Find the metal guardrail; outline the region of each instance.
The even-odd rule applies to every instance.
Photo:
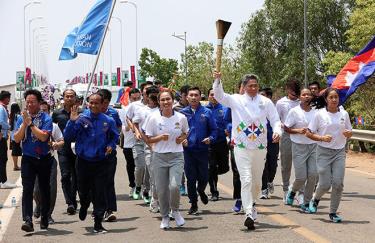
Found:
[[[375,131],[368,130],[364,130],[354,129],[352,131],[352,135],[351,139],[354,140],[366,142],[375,143]]]

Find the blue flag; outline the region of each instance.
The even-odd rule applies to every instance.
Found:
[[[75,58],[77,55],[77,53],[83,53],[95,55],[98,54],[99,49],[104,36],[105,28],[109,21],[110,17],[113,0],[98,0],[94,6],[91,9],[81,25],[73,30],[66,38],[60,55],[60,60],[67,60]]]
[[[65,39],[63,46],[60,53],[59,60],[69,60],[74,59],[77,55],[74,50],[74,44],[76,39],[78,28],[78,26],[71,31]]]

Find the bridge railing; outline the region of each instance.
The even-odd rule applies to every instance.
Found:
[[[352,132],[353,133],[351,139],[354,140],[365,142],[375,143],[375,131],[367,130],[365,130],[353,129]]]

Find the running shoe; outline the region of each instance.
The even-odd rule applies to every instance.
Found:
[[[48,221],[48,217],[43,217],[42,215],[40,222],[40,229],[44,230],[48,229],[49,224]]]
[[[235,204],[232,209],[233,212],[239,213],[241,211],[242,205],[242,201],[241,199],[237,199],[235,202]]]
[[[261,194],[260,199],[268,199],[269,197],[268,193],[269,193],[268,189],[263,189],[265,190],[262,190]]]
[[[200,198],[202,202],[204,205],[208,204],[208,197],[204,191],[203,192],[199,192]]]
[[[268,190],[269,194],[273,194],[274,192],[274,186],[273,182],[269,182],[268,184],[267,182]]]
[[[170,225],[170,220],[168,216],[164,217],[163,217],[160,225],[160,229],[168,229],[170,227],[169,223]]]
[[[244,226],[246,226],[248,230],[255,230],[254,221],[250,215],[249,214],[246,218],[245,223],[244,221]]]
[[[113,212],[109,210],[105,212],[105,215],[104,220],[107,222],[114,222],[118,219],[117,218]]]
[[[217,194],[213,194],[210,199],[212,201],[218,201],[219,199]]]
[[[153,213],[157,213],[159,212],[159,208],[158,201],[153,198],[151,198],[151,202],[149,207],[149,211]]]
[[[76,211],[75,207],[73,207],[75,206],[71,204],[71,206],[70,204],[67,208],[67,211],[68,215],[75,215]]]
[[[330,220],[335,223],[339,223],[342,222],[342,218],[335,213],[330,213],[329,216]]]
[[[11,183],[7,181],[3,183],[0,183],[0,189],[12,189],[17,187],[16,184]]]
[[[29,232],[33,232],[34,231],[33,224],[30,220],[26,220],[22,225],[21,228],[22,230],[29,233]]]
[[[315,213],[317,212],[317,208],[319,201],[315,199],[312,199],[309,204],[309,212],[311,213]]]
[[[293,205],[293,203],[296,193],[290,190],[289,190],[286,197],[286,204],[289,205]]]
[[[134,190],[133,197],[134,200],[139,200],[141,197],[141,193],[140,195],[141,189],[142,188],[138,187]]]
[[[97,234],[109,232],[103,227],[101,222],[97,221],[96,223],[95,221],[94,228],[93,232]]]
[[[174,211],[173,210],[172,215],[175,220],[177,228],[178,227],[180,227],[184,225],[185,224],[185,220],[184,219],[181,215],[179,211]]]
[[[300,206],[301,212],[304,213],[310,213],[309,206],[309,204],[303,204],[301,205]]]
[[[304,203],[304,193],[303,192],[299,192],[297,197],[296,200],[299,206],[303,205]]]
[[[198,213],[198,206],[197,205],[193,205],[192,203],[192,205],[188,212],[188,215],[197,215]]]
[[[82,222],[83,221],[86,219],[87,215],[87,208],[83,208],[81,205],[79,212],[79,218]]]

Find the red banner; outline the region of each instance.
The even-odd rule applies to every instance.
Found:
[[[104,72],[100,71],[100,86],[103,86],[103,73]]]
[[[122,86],[121,83],[121,69],[119,66],[117,69],[117,86]]]
[[[98,82],[97,84],[97,73],[95,73],[94,76],[94,81],[93,81],[95,86],[97,86]]]
[[[136,79],[135,70],[135,66],[130,66],[131,76],[131,80],[133,83],[133,88],[137,87]]]
[[[25,84],[30,86],[32,82],[31,69],[27,67],[26,66],[25,79]]]

